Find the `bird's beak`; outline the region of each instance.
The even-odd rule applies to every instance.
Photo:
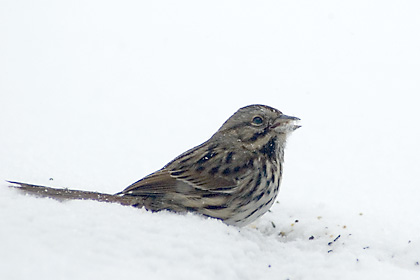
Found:
[[[277,118],[271,127],[273,129],[275,129],[284,132],[291,132],[301,127],[301,126],[296,124],[300,119],[296,117],[282,114]]]

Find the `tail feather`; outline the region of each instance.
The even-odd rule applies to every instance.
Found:
[[[133,197],[121,196],[115,195],[96,192],[85,191],[68,189],[60,189],[48,187],[29,184],[18,182],[6,181],[14,185],[9,186],[16,188],[22,192],[37,196],[53,198],[61,201],[66,200],[92,200],[102,202],[114,203],[118,203],[124,205],[136,205],[138,208],[138,201],[133,201]]]

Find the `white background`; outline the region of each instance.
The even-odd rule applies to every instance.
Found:
[[[2,0],[0,9],[0,179],[114,193],[161,167],[180,153],[207,140],[237,108],[254,103],[266,104],[302,119],[302,127],[291,136],[287,147],[283,182],[278,201],[267,214],[254,224],[241,229],[227,226],[218,221],[191,215],[156,213],[115,205],[84,201],[60,202],[26,196],[0,182],[0,278],[5,279],[163,279],[380,279],[420,279],[420,178],[418,169],[420,165],[420,129],[418,116],[420,85],[420,4],[416,1],[245,1],[16,1]]]

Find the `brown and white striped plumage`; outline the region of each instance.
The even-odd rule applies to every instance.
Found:
[[[295,122],[298,118],[287,116],[275,109],[264,105],[251,105],[240,109],[224,123],[222,127],[206,142],[180,155],[160,170],[155,172],[136,182],[116,195],[98,194],[98,199],[92,198],[92,192],[77,191],[73,194],[65,197],[58,192],[63,190],[51,189],[41,192],[39,188],[25,184],[20,184],[19,188],[45,196],[66,199],[92,199],[110,202],[118,202],[122,204],[145,208],[153,211],[168,210],[176,212],[193,212],[220,219],[229,225],[243,226],[253,221],[265,213],[272,206],[278,193],[282,174],[282,167],[285,145],[288,134],[299,127]],[[83,193],[90,193],[89,197],[84,197]]]

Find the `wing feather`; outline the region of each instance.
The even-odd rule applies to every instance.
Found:
[[[210,147],[204,143],[179,156],[162,169],[157,171],[134,183],[118,194],[129,195],[163,195],[168,193],[201,191],[228,193],[233,192],[237,187],[237,183],[235,177],[231,176],[226,176],[216,172],[214,174],[210,173],[208,169],[200,169],[204,162],[206,167],[213,167],[220,166],[223,160],[227,155],[226,149],[218,147]]]

